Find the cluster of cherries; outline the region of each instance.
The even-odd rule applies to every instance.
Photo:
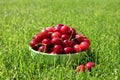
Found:
[[[94,66],[95,68],[95,63],[93,62],[88,62],[86,65],[82,64],[81,65],[76,67],[76,71],[79,72],[81,71],[84,72],[86,71],[86,69],[90,71],[91,71]]]
[[[39,34],[34,35],[34,36],[30,42],[30,47],[35,50],[37,51],[46,53],[51,54],[69,54],[69,53],[71,54],[76,53],[87,50],[89,47],[90,43],[89,39],[82,34],[78,34],[75,29],[68,26],[61,24],[59,24],[54,27],[48,27],[42,30],[41,31]]]

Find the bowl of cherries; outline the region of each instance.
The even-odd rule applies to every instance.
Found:
[[[32,54],[32,56],[36,56],[41,59],[44,59],[48,61],[54,61],[56,60],[62,62],[62,61],[65,62],[71,60],[79,59],[85,51],[89,49],[90,43],[90,41],[85,35],[77,33],[75,29],[69,26],[64,25],[62,24],[58,24],[58,25],[50,27],[46,27],[46,28],[41,30],[38,34],[34,35],[31,41],[30,40],[29,49],[31,50]]]

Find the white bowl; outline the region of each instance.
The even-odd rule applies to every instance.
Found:
[[[44,60],[48,62],[49,63],[65,63],[65,64],[73,61],[74,63],[77,59],[78,63],[84,56],[84,52],[77,53],[71,54],[52,54],[40,52],[33,50],[30,46],[29,48],[31,52],[31,56],[37,59],[37,60],[44,61]]]

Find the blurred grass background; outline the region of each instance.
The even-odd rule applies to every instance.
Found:
[[[29,80],[87,80],[119,80],[120,78],[120,56],[119,58],[120,52],[120,0],[65,0],[9,0],[0,0],[0,79],[3,80],[10,80],[8,79],[20,80],[18,79],[24,80],[28,79]],[[93,69],[91,73],[88,71],[85,73],[76,73],[74,68],[70,65],[64,66],[56,65],[58,66],[50,66],[45,63],[35,60],[31,57],[29,49],[28,50],[29,43],[33,35],[37,34],[41,29],[50,26],[54,26],[59,23],[62,23],[66,25],[69,25],[77,30],[78,33],[82,33],[80,31],[84,32],[84,33],[91,41],[91,54],[94,58],[95,64],[96,62],[96,67]],[[86,58],[88,57],[85,58],[91,61],[93,60],[92,58]],[[86,63],[86,59],[85,62],[84,60],[80,62],[82,63]]]

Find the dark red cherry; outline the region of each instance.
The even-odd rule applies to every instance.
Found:
[[[62,26],[60,30],[62,34],[70,34],[70,30],[69,26]]]
[[[65,25],[62,24],[58,24],[57,26],[56,24],[54,31],[56,32],[60,32],[61,27]]]
[[[71,47],[72,45],[71,41],[69,40],[64,40],[62,43],[63,46],[66,47]]]
[[[49,32],[54,32],[54,27],[48,27],[45,29]]]
[[[56,38],[54,37],[59,38],[61,37],[61,33],[59,32],[54,32],[53,34],[52,32],[51,38]]]
[[[43,45],[48,45],[48,47],[51,43],[50,39],[43,39],[42,42]]]
[[[33,49],[34,48],[36,44],[35,40],[31,40],[33,41],[30,41],[30,45]]]
[[[76,44],[76,46],[75,44],[73,48],[75,53],[82,51],[81,50],[81,49],[80,45]]]
[[[75,37],[76,40],[80,43],[83,41],[84,37],[82,34],[76,34]]]
[[[63,34],[62,36],[61,34],[61,39],[64,40],[69,39],[69,36],[67,34]]]
[[[74,52],[72,51],[74,50],[70,47],[66,47],[65,46],[64,51],[66,54]]]
[[[52,38],[51,43],[55,45],[57,44],[57,45],[61,44],[61,42],[60,38]]]
[[[39,35],[42,39],[46,39],[50,37],[49,34],[49,32],[47,30],[43,29],[39,34]]]
[[[54,52],[58,54],[63,52],[63,49],[61,45],[54,45],[53,49],[53,53]]]
[[[46,46],[40,46],[38,49],[38,51],[43,52],[47,52],[47,50]]]

